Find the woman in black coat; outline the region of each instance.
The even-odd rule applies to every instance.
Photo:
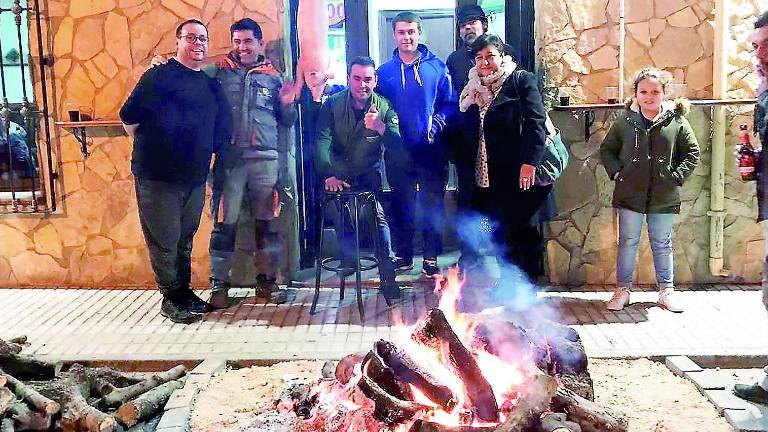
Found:
[[[459,211],[467,215],[478,214],[488,218],[496,245],[501,248],[499,256],[520,267],[533,281],[542,273],[542,255],[545,247],[539,225],[554,216],[554,200],[552,194],[552,185],[540,186],[535,183],[536,171],[545,150],[545,128],[546,114],[534,75],[525,71],[516,71],[516,64],[510,56],[504,54],[502,40],[496,36],[487,34],[478,38],[472,45],[471,50],[475,56],[476,66],[470,70],[468,83],[460,97],[461,144],[454,151],[459,183]],[[461,263],[469,266],[478,251],[463,251]],[[464,239],[465,243],[473,243],[472,239]]]

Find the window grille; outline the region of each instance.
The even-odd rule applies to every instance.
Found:
[[[54,176],[51,149],[51,119],[49,113],[49,97],[52,57],[44,53],[44,32],[39,0],[0,0],[0,213],[26,213],[55,211]]]

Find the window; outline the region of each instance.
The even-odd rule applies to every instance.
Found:
[[[39,23],[41,22],[37,2],[22,0],[17,3],[13,0],[0,0],[0,213],[35,212],[55,209],[55,204],[46,202],[41,180],[41,141],[50,161],[48,104],[44,97],[36,97],[35,84],[41,84],[42,95],[47,95],[47,82],[40,78],[49,74],[39,61],[46,58],[39,49],[30,45],[30,32],[34,32],[34,41],[43,40]],[[48,179],[53,177],[49,171]]]

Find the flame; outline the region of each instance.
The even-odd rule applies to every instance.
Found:
[[[500,410],[501,421],[505,420],[507,412],[516,406],[520,397],[528,392],[527,388],[535,366],[530,353],[515,362],[507,361],[485,350],[482,344],[477,344],[476,329],[482,323],[481,316],[461,313],[458,309],[465,281],[459,277],[459,269],[453,268],[448,271],[447,277],[435,283],[435,293],[439,295],[439,306],[456,335],[474,356],[480,369],[490,384]],[[363,396],[357,386],[365,367],[359,363],[355,367],[353,377],[347,385],[322,383],[318,386],[319,402],[312,418],[301,423],[311,424],[314,430],[341,432],[378,431],[385,427],[372,418],[373,402]],[[411,336],[416,325],[406,326],[399,311],[394,309],[392,317],[398,330],[395,342],[419,364],[443,384],[449,387],[457,397],[457,403],[453,410],[448,412],[436,406],[419,388],[412,386],[415,401],[434,408],[419,418],[449,426],[489,426],[489,424],[472,420],[470,425],[463,417],[468,403],[465,385],[441,355],[442,350],[433,350],[414,341]],[[407,432],[415,419],[387,429],[396,432]],[[340,411],[346,412],[349,419],[339,426],[335,420],[341,415]],[[317,429],[324,419],[326,424]]]

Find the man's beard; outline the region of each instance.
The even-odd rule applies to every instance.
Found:
[[[465,44],[467,45],[471,45],[478,37],[476,34],[472,33],[469,33],[465,35],[463,39]]]

